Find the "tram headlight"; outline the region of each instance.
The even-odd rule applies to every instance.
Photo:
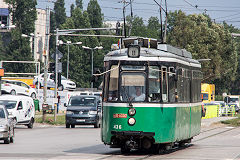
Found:
[[[131,108],[128,110],[128,114],[131,116],[134,116],[136,113],[136,109],[135,108]]]
[[[128,120],[128,124],[132,126],[136,123],[136,122],[135,118],[129,118]]]

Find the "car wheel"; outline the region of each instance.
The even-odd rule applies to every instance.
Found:
[[[32,93],[31,96],[33,99],[36,99],[36,93]]]
[[[10,132],[9,134],[10,130],[9,129],[8,136],[8,137],[4,139],[4,144],[9,144],[10,142]]]
[[[10,138],[10,143],[14,143],[14,128],[13,130],[13,134]]]
[[[94,128],[99,128],[100,126],[99,120],[94,124]]]
[[[66,128],[70,128],[70,124],[66,124]]]
[[[59,86],[58,89],[59,91],[63,91],[64,89],[63,85]]]
[[[16,95],[16,91],[15,90],[11,90],[10,94],[12,95]]]
[[[75,124],[74,126],[72,123],[71,128],[75,128]]]
[[[27,126],[27,127],[32,129],[33,127],[33,125],[34,121],[32,117],[28,125]]]

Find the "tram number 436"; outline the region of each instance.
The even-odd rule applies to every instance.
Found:
[[[122,129],[122,126],[120,125],[114,125],[113,128],[116,129]]]

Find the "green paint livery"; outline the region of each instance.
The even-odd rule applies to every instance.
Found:
[[[196,135],[200,133],[201,119],[201,105],[190,107],[191,106],[185,107],[151,107],[151,104],[147,104],[149,107],[134,107],[136,110],[136,114],[133,116],[128,116],[128,111],[129,107],[103,106],[102,140],[105,144],[111,144],[111,140],[112,136],[111,131],[135,131],[152,132],[156,133],[154,137],[155,143],[163,143],[176,142],[186,140],[191,138]],[[128,120],[130,117],[134,117],[136,120],[136,124],[132,126],[128,125]],[[113,115],[116,114],[126,114],[127,118],[114,118]]]

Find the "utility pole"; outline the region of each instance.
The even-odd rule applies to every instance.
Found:
[[[123,0],[123,11],[124,25],[124,33],[125,39],[127,37],[126,32],[126,22],[125,13],[125,9],[126,5],[125,7],[126,2],[127,1]]]
[[[43,100],[43,104],[46,105],[48,104],[46,104],[47,90],[47,81],[48,65],[49,49],[49,44],[50,28],[50,9],[48,5],[46,12],[46,33],[45,42],[44,59],[44,85]],[[43,121],[45,121],[46,117],[46,111],[43,111]]]
[[[164,36],[163,43],[166,43],[167,33],[167,14],[168,16],[167,11],[167,1],[165,0],[165,4],[166,10],[165,15],[166,13],[165,24],[165,29]]]
[[[58,27],[56,30],[56,44],[55,59],[55,89],[54,96],[55,100],[57,99],[57,95],[58,81],[58,53],[57,55],[58,47],[59,43],[58,42],[59,35],[58,34]],[[54,103],[54,120],[56,123],[56,117],[57,107]]]

